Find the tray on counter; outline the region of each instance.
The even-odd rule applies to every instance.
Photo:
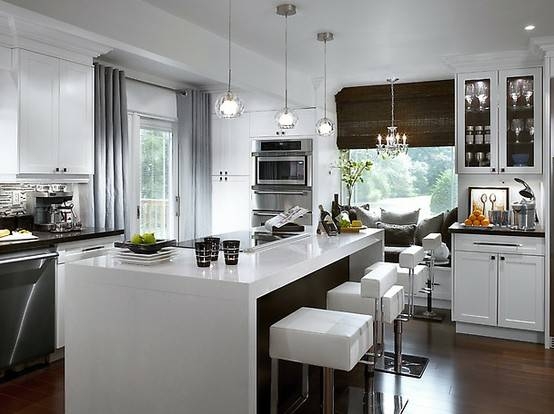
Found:
[[[163,248],[168,247],[172,247],[176,246],[176,239],[166,240],[161,239],[152,244],[134,244],[129,241],[121,242],[115,242],[114,246],[118,248],[124,248],[128,249],[133,253],[150,255],[158,252]]]

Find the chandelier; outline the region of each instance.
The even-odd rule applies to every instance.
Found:
[[[383,143],[383,138],[380,133],[377,138],[377,153],[384,158],[393,158],[401,154],[407,153],[408,147],[406,134],[401,135],[397,132],[397,128],[394,124],[394,83],[398,81],[398,78],[391,77],[387,79],[391,87],[391,125],[387,128],[388,132]]]

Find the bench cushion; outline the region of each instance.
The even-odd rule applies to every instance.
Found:
[[[310,308],[301,308],[274,324],[270,328],[270,357],[312,365],[342,370],[349,371],[356,365],[373,344],[372,316],[366,315]]]

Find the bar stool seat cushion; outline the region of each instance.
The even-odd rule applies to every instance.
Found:
[[[356,365],[373,344],[372,316],[305,307],[297,310],[274,324],[270,328],[270,358],[279,359],[335,369],[349,371]]]
[[[425,255],[424,248],[420,246],[415,246],[415,245],[405,249],[405,250],[400,253],[399,258],[399,267],[404,268],[413,269],[423,260]]]
[[[424,265],[417,265],[414,269],[414,294],[417,294],[421,289],[425,287],[428,276],[428,267]],[[403,286],[406,293],[409,292],[409,268],[403,268],[399,266],[397,274],[397,280],[396,284]]]
[[[427,250],[433,250],[437,249],[441,247],[442,239],[441,233],[430,233],[430,234],[423,238],[422,244],[424,249]]]
[[[404,297],[404,287],[397,285],[393,285],[385,294],[382,299],[383,307],[383,322],[387,323],[392,324],[397,317],[403,312],[405,304]]]
[[[372,298],[366,298],[361,296],[361,284],[357,282],[352,282],[348,281],[332,289],[327,292],[327,309],[331,310],[356,313],[370,315],[375,319],[375,300]]]
[[[397,264],[394,263],[378,262],[365,269],[365,275],[361,280],[361,297],[379,299],[396,283],[397,275]]]

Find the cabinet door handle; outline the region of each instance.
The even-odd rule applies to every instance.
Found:
[[[220,171],[219,174],[222,175],[222,171]]]
[[[495,260],[496,258],[496,256],[491,256],[491,260]]]
[[[496,172],[496,168],[492,168],[491,170],[492,172]]]
[[[505,261],[505,257],[501,256],[500,259],[501,261]]]
[[[64,167],[63,170],[63,172],[67,172],[68,171],[66,167]]]
[[[225,177],[225,181],[227,181],[228,177]]]
[[[219,181],[222,181],[222,177],[219,177]]]
[[[501,168],[501,172],[505,172],[505,168]]]
[[[225,175],[229,174],[227,173],[229,172],[225,171]]]
[[[514,243],[503,243],[485,242],[473,242],[474,245],[483,246],[493,246],[512,247],[520,247],[524,246],[522,244]]]
[[[59,166],[58,168],[57,166],[55,169],[55,172],[59,172],[60,170]]]

